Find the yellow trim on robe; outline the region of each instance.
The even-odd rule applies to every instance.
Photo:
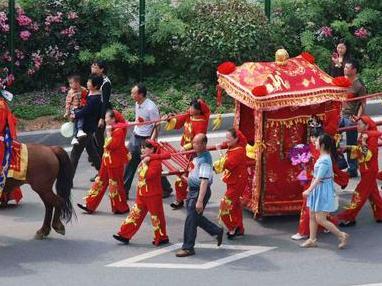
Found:
[[[9,168],[7,177],[15,179],[15,180],[24,181],[26,180],[28,163],[28,150],[26,144],[21,144],[20,157],[20,171],[17,171],[11,168]],[[15,151],[12,155],[13,156],[18,155]]]

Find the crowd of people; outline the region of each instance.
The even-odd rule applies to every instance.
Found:
[[[227,239],[244,236],[242,197],[248,179],[247,154],[247,139],[240,130],[233,128],[227,130],[225,140],[216,146],[221,156],[215,163],[207,147],[207,137],[210,109],[203,99],[193,99],[187,111],[181,114],[169,114],[161,116],[157,105],[149,98],[146,87],[142,84],[134,85],[130,94],[135,103],[135,122],[146,123],[135,125],[126,148],[127,124],[121,113],[113,109],[110,101],[112,86],[107,74],[107,65],[101,61],[95,61],[92,65],[86,88],[81,85],[81,77],[74,75],[68,78],[70,89],[66,98],[64,117],[74,122],[73,148],[70,157],[75,172],[82,153],[86,149],[90,164],[98,171],[83,203],[78,203],[78,207],[89,214],[94,214],[108,188],[112,213],[117,214],[128,214],[114,238],[123,243],[128,244],[140,227],[145,217],[149,211],[154,234],[153,244],[157,246],[169,243],[162,198],[168,197],[173,191],[170,183],[162,173],[162,160],[169,158],[167,153],[162,151],[158,140],[160,121],[167,121],[166,130],[184,128],[180,143],[182,151],[191,151],[184,156],[191,162],[185,173],[178,176],[174,186],[176,199],[170,206],[175,210],[186,207],[187,214],[184,227],[184,240],[182,248],[176,254],[179,258],[195,254],[194,248],[198,226],[217,239],[217,246],[222,244],[224,229],[204,216],[203,212],[210,198],[214,172],[221,174],[227,189],[220,203],[219,218],[227,230]],[[377,187],[377,178],[382,177],[382,173],[378,174],[378,140],[380,136],[375,123],[365,112],[365,100],[343,103],[341,114],[329,122],[323,122],[313,117],[308,126],[311,142],[310,146],[313,159],[309,168],[309,181],[303,193],[304,199],[297,233],[291,237],[295,240],[308,239],[300,245],[305,248],[317,246],[317,232],[321,229],[332,233],[339,238],[339,248],[344,248],[348,244],[349,235],[337,227],[355,226],[358,213],[367,200],[371,202],[376,222],[382,222],[382,199]],[[348,54],[346,44],[342,42],[337,45],[329,72],[333,76],[345,76],[352,84],[349,92],[355,97],[366,95],[366,89],[358,77],[358,64]],[[349,207],[335,216],[330,215],[339,208],[333,186],[334,182],[343,188],[347,187],[350,177],[357,177],[359,169],[361,177]],[[334,138],[338,127],[357,126],[357,130],[346,131],[346,146],[338,149]],[[130,208],[128,202],[132,181],[137,176],[135,204]],[[347,172],[337,164],[339,152],[347,152]],[[0,142],[6,142],[5,126],[1,125]],[[5,98],[0,97],[0,109],[7,109]],[[4,144],[0,144],[1,158],[3,162]],[[5,117],[0,124],[11,121]],[[222,149],[228,149],[223,155]]]

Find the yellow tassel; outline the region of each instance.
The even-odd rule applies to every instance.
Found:
[[[226,160],[226,157],[224,156],[222,157],[216,161],[215,161],[213,165],[214,169],[217,174],[222,173],[224,170],[224,164]]]
[[[176,124],[177,120],[176,118],[173,118],[171,119],[166,123],[165,128],[166,131],[169,131],[174,129]]]
[[[222,125],[222,115],[220,114],[218,114],[216,118],[213,121],[213,131],[217,130],[218,128],[219,130]]]

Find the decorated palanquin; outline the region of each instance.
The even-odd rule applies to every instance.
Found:
[[[332,121],[338,120],[342,100],[347,98],[347,88],[342,85],[340,80],[336,81],[314,64],[314,58],[307,52],[291,59],[284,49],[276,51],[276,62],[248,62],[236,67],[233,63],[227,62],[218,67],[218,102],[221,101],[221,94],[222,90],[235,99],[235,111],[234,126],[244,133],[248,141],[253,147],[255,163],[250,167],[250,178],[245,192],[242,199],[245,206],[257,216],[291,214],[301,211],[303,186],[297,178],[301,170],[301,166],[293,166],[288,156],[290,149],[297,144],[308,143],[307,122],[314,114],[323,120],[330,115]]]

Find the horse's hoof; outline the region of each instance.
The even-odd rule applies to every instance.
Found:
[[[64,237],[65,233],[65,228],[64,226],[60,226],[58,227],[53,227],[53,228],[57,233],[63,235]]]
[[[48,233],[45,233],[39,230],[40,231],[37,231],[34,237],[36,240],[42,240],[48,236],[49,235],[49,231]]]

